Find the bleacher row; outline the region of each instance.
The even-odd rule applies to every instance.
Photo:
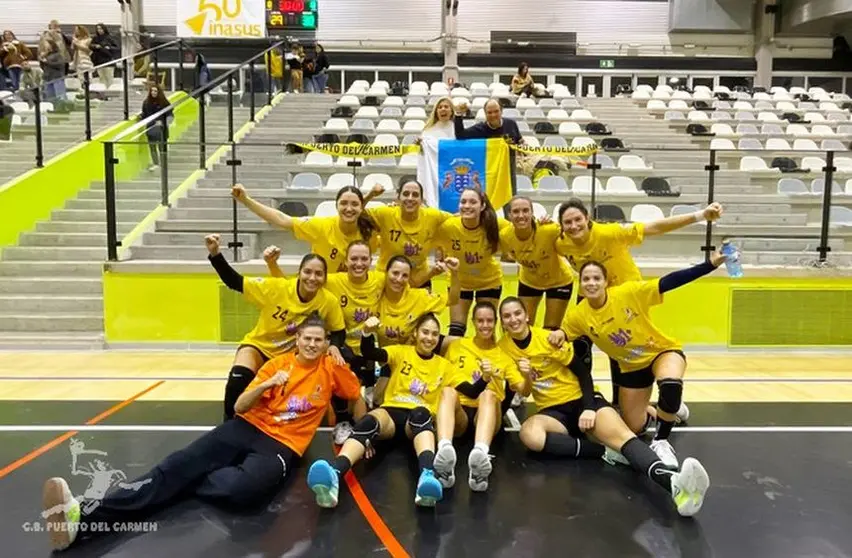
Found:
[[[769,92],[763,91],[750,92],[737,88],[733,90],[728,87],[719,85],[711,90],[708,86],[696,85],[691,92],[680,88],[676,89],[668,85],[660,85],[653,87],[641,83],[631,94],[631,98],[638,101],[658,100],[663,101],[676,100],[691,101],[711,101],[715,99],[724,100],[778,102],[809,101],[824,102],[842,102],[851,100],[848,95],[841,93],[831,93],[820,87],[812,87],[806,90],[801,87],[792,87],[788,89],[782,86],[774,86],[770,88]]]

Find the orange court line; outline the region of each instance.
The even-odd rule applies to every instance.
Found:
[[[78,431],[69,431],[55,438],[13,462],[0,469],[0,480],[4,477],[69,439],[78,433]],[[85,422],[84,425],[92,425],[96,424],[121,410],[143,396],[165,383],[165,381],[161,380],[149,386],[145,389],[125,400],[111,407]]]
[[[350,470],[344,475],[344,479],[352,495],[362,514],[385,547],[392,558],[410,558],[410,556],[385,523],[373,506],[353,472]]]

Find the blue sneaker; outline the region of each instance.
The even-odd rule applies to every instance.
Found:
[[[319,506],[325,508],[332,508],[336,507],[338,503],[339,483],[339,474],[326,460],[318,460],[313,463],[309,469],[307,479],[308,486],[314,493],[316,497],[316,501]]]
[[[430,507],[434,507],[438,501],[442,499],[443,493],[443,489],[441,484],[435,476],[433,470],[424,469],[421,473],[416,490],[415,503],[417,506]]]

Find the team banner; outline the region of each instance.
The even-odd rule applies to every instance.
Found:
[[[197,38],[261,38],[266,36],[266,4],[264,0],[177,0],[177,20],[176,25],[178,37]]]
[[[353,157],[366,159],[400,157],[406,154],[420,152],[420,147],[416,145],[401,145],[397,146],[391,145],[362,144],[354,143],[287,143],[287,152],[294,153],[302,153],[308,151],[315,151],[338,157]]]
[[[593,143],[577,147],[569,146],[565,147],[553,146],[546,146],[536,147],[523,145],[509,144],[510,148],[520,153],[528,155],[574,158],[586,158],[598,152],[598,145]]]

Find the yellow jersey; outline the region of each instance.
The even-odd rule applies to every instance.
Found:
[[[461,289],[467,291],[472,291],[499,288],[502,284],[502,269],[487,239],[485,229],[480,226],[475,229],[468,229],[464,225],[460,216],[453,216],[444,221],[438,232],[438,245],[443,251],[445,257],[457,257],[460,263],[458,272]],[[505,219],[498,219],[500,230],[507,226],[511,226]]]
[[[413,267],[412,271],[419,270],[426,266],[428,257],[434,246],[435,237],[439,227],[451,214],[432,208],[421,208],[415,221],[407,221],[402,219],[402,208],[398,206],[383,206],[366,210],[379,226],[380,230],[380,251],[376,268],[384,271],[390,258],[397,255],[405,255],[412,263]]]
[[[580,399],[582,395],[581,387],[578,379],[568,367],[574,356],[572,343],[565,343],[561,349],[556,349],[547,341],[551,331],[536,327],[532,327],[530,344],[522,350],[509,335],[503,336],[497,345],[516,363],[523,358],[529,360],[532,371],[532,395],[538,410]]]
[[[426,407],[434,415],[437,411],[441,391],[446,377],[450,371],[452,365],[445,359],[437,354],[425,359],[419,355],[414,347],[409,345],[396,345],[384,348],[389,358],[387,362],[391,372],[385,392],[382,406],[411,409],[421,406]]]
[[[562,328],[570,339],[585,335],[589,336],[595,344],[610,357],[619,362],[622,372],[627,373],[640,370],[650,365],[661,351],[682,349],[682,345],[656,328],[649,316],[650,307],[663,302],[663,296],[659,291],[659,279],[646,281],[632,281],[607,289],[607,300],[603,307],[594,310],[586,299],[569,311],[563,321]]]
[[[449,345],[445,357],[453,366],[447,384],[452,387],[456,387],[461,384],[467,382],[474,384],[481,378],[480,364],[483,359],[487,359],[490,363],[492,370],[492,379],[487,385],[487,389],[493,391],[498,400],[502,402],[505,397],[505,382],[508,381],[510,386],[525,382],[514,361],[498,346],[488,349],[483,349],[477,346],[472,338],[464,338],[452,341]],[[462,405],[468,407],[478,407],[478,401],[459,393],[459,400]]]
[[[353,283],[346,272],[329,274],[326,283],[325,288],[337,298],[337,302],[342,310],[347,334],[346,344],[353,350],[356,355],[361,355],[360,348],[361,333],[363,324],[369,317],[377,315],[378,309],[378,303],[384,287],[386,277],[384,273],[370,271],[363,283]]]
[[[518,239],[513,225],[500,230],[500,252],[517,262],[519,266],[519,281],[525,285],[540,290],[545,290],[570,285],[573,281],[573,274],[566,259],[558,254],[554,248],[557,239],[561,233],[560,225],[553,223],[537,225],[532,235],[526,240]]]
[[[377,332],[379,347],[396,344],[410,344],[415,322],[422,316],[430,312],[441,313],[447,306],[448,299],[446,293],[433,293],[426,289],[406,287],[398,302],[393,302],[383,295],[380,299],[378,306],[378,314],[380,325]]]
[[[329,331],[338,331],[345,328],[343,314],[334,295],[324,288],[320,289],[311,301],[302,302],[297,292],[298,278],[255,277],[244,281],[243,294],[246,299],[261,310],[257,325],[242,339],[241,344],[254,346],[269,358],[288,352],[295,346],[295,337],[298,327],[305,318],[316,312],[324,320]]]
[[[330,216],[328,217],[306,217],[293,219],[293,233],[296,238],[310,243],[312,252],[324,257],[328,266],[328,273],[341,272],[346,270],[346,253],[349,245],[354,241],[363,239],[357,228],[353,234],[344,234],[339,225],[339,216]],[[375,250],[377,244],[376,235],[372,235],[370,242],[371,250]]]
[[[556,242],[556,251],[561,255],[567,257],[570,264],[578,272],[587,261],[596,261],[606,267],[609,286],[615,286],[628,281],[641,280],[641,274],[632,257],[629,248],[642,243],[644,239],[644,223],[602,223],[594,222],[591,227],[589,239],[582,245],[578,245],[565,235],[561,235]]]

